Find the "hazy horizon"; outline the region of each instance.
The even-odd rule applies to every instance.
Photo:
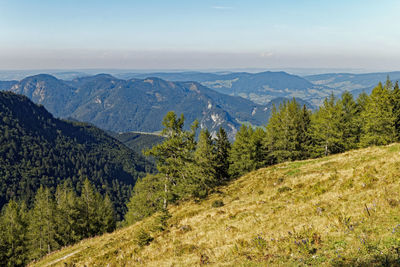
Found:
[[[360,69],[374,71],[400,70],[400,35],[396,23],[400,9],[400,2],[392,0],[375,1],[371,0],[337,1],[294,0],[272,1],[249,1],[207,0],[203,1],[153,0],[143,2],[118,0],[112,2],[103,0],[71,1],[29,0],[9,1],[0,1],[0,21],[2,37],[0,44],[0,70],[59,69],[142,69],[151,70],[264,69]]]

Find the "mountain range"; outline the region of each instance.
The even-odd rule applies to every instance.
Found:
[[[322,74],[306,76],[304,78],[309,81],[316,85],[325,86],[334,89],[337,94],[346,90],[351,92],[355,96],[363,92],[370,94],[373,88],[380,82],[384,82],[389,77],[393,81],[400,80],[400,73],[398,70],[397,72],[377,73],[354,74],[350,73],[334,73]]]
[[[322,85],[314,84],[307,80],[299,76],[280,71],[276,72],[267,71],[258,73],[237,72],[231,73],[204,73],[200,72],[158,73],[134,73],[116,74],[117,77],[128,79],[135,78],[156,77],[172,81],[195,81],[200,83],[205,86],[225,94],[243,97],[259,104],[266,104],[275,98],[282,97],[290,99],[294,97],[303,99],[311,104],[316,106],[320,104],[322,99],[330,94],[333,89]]]
[[[214,135],[220,126],[227,130],[229,136],[232,140],[241,124],[246,123],[257,126],[266,124],[269,118],[272,105],[260,105],[242,97],[227,95],[208,88],[197,82],[173,82],[154,77],[142,79],[136,78],[124,80],[106,74],[77,78],[70,81],[60,80],[53,76],[44,74],[28,77],[18,82],[9,82],[9,90],[15,93],[26,95],[36,103],[43,105],[56,117],[67,118],[85,122],[89,122],[103,129],[116,132],[128,132],[132,131],[153,132],[162,130],[161,121],[167,112],[172,110],[185,115],[187,128],[195,119],[199,121],[201,128],[208,128]],[[312,107],[306,102],[298,99],[299,103]],[[279,102],[285,101],[287,99],[280,97]]]

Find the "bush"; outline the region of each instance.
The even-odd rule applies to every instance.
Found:
[[[151,235],[142,228],[140,228],[136,235],[135,239],[136,243],[139,247],[143,247],[149,245],[154,239]]]
[[[215,208],[224,206],[224,204],[222,200],[216,200],[212,203],[212,207],[214,207]]]

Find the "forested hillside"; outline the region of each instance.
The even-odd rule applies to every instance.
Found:
[[[38,189],[41,185],[51,188],[53,193],[57,185],[67,181],[79,192],[84,180],[88,178],[103,195],[108,194],[114,204],[118,214],[122,215],[125,210],[125,202],[130,195],[130,191],[138,177],[153,169],[152,164],[145,160],[142,156],[133,152],[116,140],[107,135],[97,128],[86,124],[63,121],[56,119],[42,107],[34,104],[26,97],[6,92],[0,92],[0,112],[1,116],[0,127],[0,205],[2,206],[11,199],[19,199],[26,200],[30,206]]]

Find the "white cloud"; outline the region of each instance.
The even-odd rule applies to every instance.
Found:
[[[234,9],[233,7],[229,6],[213,6],[210,8],[218,10],[230,10]]]

